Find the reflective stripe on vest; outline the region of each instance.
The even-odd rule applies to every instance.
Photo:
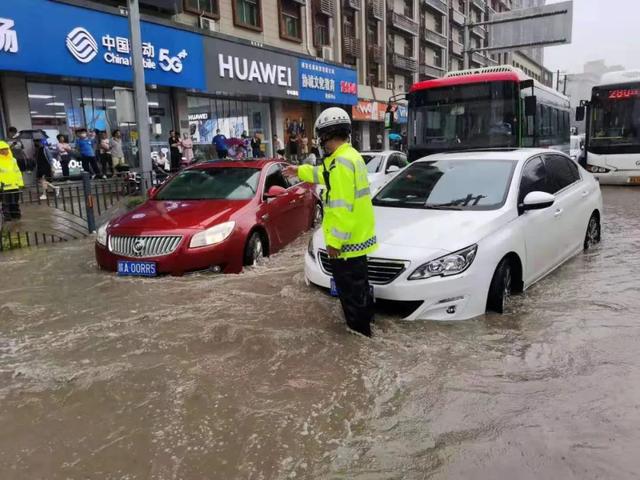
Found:
[[[378,242],[376,236],[374,236],[367,241],[356,244],[344,244],[341,249],[341,252],[345,253],[362,251],[367,249],[373,246]]]
[[[356,191],[355,194],[355,198],[360,198],[365,196],[370,195],[370,191],[369,187],[367,187]]]
[[[344,200],[338,199],[340,200],[329,200],[327,203],[327,207],[332,208],[344,208],[350,212],[352,212],[354,207],[353,206],[353,205],[348,202]]]
[[[355,168],[354,164],[350,161],[344,158],[340,157],[339,157],[334,160],[335,162],[344,166],[349,169],[353,172],[355,172]]]
[[[345,241],[351,238],[351,233],[346,232],[342,232],[334,227],[331,230],[331,235],[341,240],[345,240]]]

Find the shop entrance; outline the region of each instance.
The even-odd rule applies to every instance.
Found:
[[[284,122],[283,126],[285,149],[287,158],[291,161],[296,162],[300,162],[305,159],[308,154],[312,143],[314,122],[313,117],[313,106],[310,104],[292,101],[283,103],[283,114]]]

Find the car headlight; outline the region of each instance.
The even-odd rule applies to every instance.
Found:
[[[307,252],[310,257],[315,261],[315,256],[313,239],[313,235],[312,235],[308,243]]]
[[[570,158],[574,161],[576,161],[577,157],[577,155],[571,155]]]
[[[108,233],[107,235],[108,222],[98,228],[97,233],[96,240],[100,245],[105,246],[107,245]]]
[[[425,279],[436,276],[449,276],[459,274],[469,268],[475,258],[477,250],[477,244],[446,255],[426,263],[417,268],[409,277],[409,280],[414,280]]]
[[[235,226],[235,221],[230,221],[212,227],[196,234],[191,239],[190,244],[190,248],[194,248],[217,244],[223,241],[229,237]]]

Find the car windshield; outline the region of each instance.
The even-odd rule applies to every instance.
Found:
[[[382,155],[363,154],[362,157],[366,165],[368,173],[375,173],[379,171],[381,165],[382,159]]]
[[[590,136],[590,147],[595,147],[594,153],[599,153],[603,147],[609,147],[608,152],[620,147],[640,147],[640,90],[639,85],[631,89],[594,89]]]
[[[374,205],[391,207],[454,210],[490,210],[499,208],[505,203],[516,161],[506,160],[441,160],[439,161],[423,161],[412,164],[380,191],[373,201]]]
[[[171,181],[162,188],[156,196],[155,200],[212,200],[216,199],[243,200],[253,198],[256,193],[261,170],[254,168],[227,168],[217,167],[202,169],[191,169],[185,170],[176,175]]]

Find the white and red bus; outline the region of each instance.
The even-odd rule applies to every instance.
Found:
[[[464,71],[450,72],[443,78],[415,83],[407,95],[409,113],[408,138],[408,155],[410,161],[435,153],[449,151],[475,149],[533,147],[552,148],[569,153],[570,141],[570,103],[567,97],[527,76],[519,69],[509,66],[498,66]]]
[[[602,78],[602,83],[592,89],[591,100],[582,102],[576,113],[576,120],[581,121],[586,115],[586,168],[590,171],[604,184],[640,185],[640,70],[607,73]]]

